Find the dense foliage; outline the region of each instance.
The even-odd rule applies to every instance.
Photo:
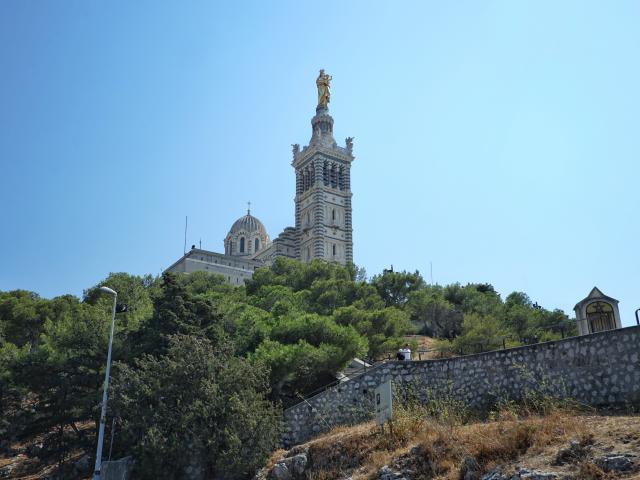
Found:
[[[120,364],[115,377],[114,400],[115,410],[120,417],[123,433],[119,441],[127,445],[141,467],[136,478],[147,479],[168,479],[181,478],[189,468],[205,472],[207,478],[227,479],[248,478],[260,467],[278,440],[278,415],[275,406],[265,398],[268,377],[266,369],[251,365],[245,358],[234,356],[231,345],[224,342],[216,346],[206,338],[186,335],[169,336],[167,354],[162,356],[145,355],[130,365]]]
[[[318,261],[307,264],[280,258],[269,268],[258,269],[245,287],[230,287],[221,277],[202,272],[185,275],[166,274],[161,278],[112,274],[100,283],[118,291],[118,303],[128,304],[128,311],[117,314],[111,411],[120,420],[115,444],[116,454],[135,453],[139,478],[178,478],[194,461],[215,478],[248,478],[277,442],[280,407],[298,401],[300,397],[332,381],[338,371],[356,356],[374,361],[394,352],[411,332],[440,338],[439,348],[448,353],[469,353],[572,335],[573,325],[562,311],[548,311],[534,305],[525,293],[514,292],[503,301],[490,284],[427,285],[419,273],[385,271],[368,282],[362,270]],[[82,299],[67,295],[49,300],[27,291],[0,292],[0,439],[20,438],[37,433],[47,433],[41,454],[56,459],[62,467],[70,449],[80,446],[90,452],[96,439],[77,426],[88,421],[97,422],[109,331],[112,300],[95,286],[85,291]]]

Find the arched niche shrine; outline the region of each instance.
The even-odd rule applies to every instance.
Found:
[[[579,335],[583,335],[621,328],[621,323],[617,300],[604,294],[595,286],[586,298],[581,301],[574,307]]]

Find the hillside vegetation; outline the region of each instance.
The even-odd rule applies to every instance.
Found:
[[[70,478],[69,456],[79,449],[91,453],[95,444],[94,429],[85,427],[89,421],[96,425],[105,364],[112,298],[99,292],[97,285],[106,285],[119,292],[118,303],[129,305],[127,312],[117,314],[113,374],[109,418],[117,417],[114,456],[133,454],[136,458],[136,478],[175,478],[188,469],[201,468],[212,478],[249,478],[278,441],[280,409],[296,402],[306,394],[332,381],[336,373],[356,355],[374,361],[398,349],[407,334],[423,333],[440,339],[438,348],[445,352],[468,353],[570,335],[574,326],[563,312],[536,308],[524,293],[514,292],[503,300],[490,284],[428,286],[418,273],[386,271],[367,280],[363,270],[317,261],[307,264],[279,258],[272,267],[257,270],[252,280],[240,288],[227,285],[221,277],[202,272],[185,275],[166,274],[159,278],[115,273],[85,291],[82,299],[67,295],[47,300],[30,291],[0,292],[0,449],[5,457],[16,453],[10,447],[24,439],[41,437],[41,445],[29,454],[45,462],[56,463],[63,478]]]

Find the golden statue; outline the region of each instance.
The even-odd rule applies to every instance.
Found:
[[[322,106],[327,107],[330,100],[330,82],[333,77],[325,73],[322,68],[316,81],[317,88],[318,92],[318,106]]]

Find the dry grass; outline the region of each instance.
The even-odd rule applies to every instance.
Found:
[[[579,470],[579,478],[583,480],[605,480],[613,477],[607,474],[601,470],[598,466],[591,462],[585,462],[580,465]]]
[[[287,452],[286,450],[282,449],[276,449],[271,455],[267,461],[265,465],[265,467],[269,470],[271,470],[279,461],[279,460],[283,458]]]
[[[566,443],[571,439],[585,437],[588,431],[580,418],[566,412],[558,411],[543,417],[534,416],[521,419],[500,419],[489,422],[479,422],[467,424],[452,424],[426,419],[421,422],[417,419],[407,416],[396,419],[394,432],[378,442],[379,446],[387,449],[393,457],[401,455],[410,439],[416,448],[412,451],[416,461],[425,463],[428,467],[418,465],[429,474],[425,478],[436,477],[450,479],[458,479],[459,467],[465,457],[473,457],[485,471],[515,459],[528,452],[537,453],[545,449],[548,445]]]
[[[459,480],[461,463],[467,457],[473,457],[485,473],[499,465],[514,465],[524,461],[531,468],[549,469],[558,449],[567,445],[574,438],[586,444],[593,442],[594,432],[602,445],[611,444],[617,437],[625,445],[629,446],[628,438],[636,439],[632,446],[639,447],[640,443],[633,433],[640,428],[640,417],[602,417],[561,409],[550,410],[546,415],[516,415],[513,411],[503,412],[490,421],[463,422],[425,416],[421,410],[398,410],[392,426],[382,433],[380,428],[370,423],[331,432],[307,444],[313,465],[309,478],[316,480],[339,479],[350,475],[356,480],[374,479],[382,466],[398,463],[420,473],[417,479]],[[615,477],[605,473],[592,462],[587,461],[566,467],[583,480],[608,480]]]

